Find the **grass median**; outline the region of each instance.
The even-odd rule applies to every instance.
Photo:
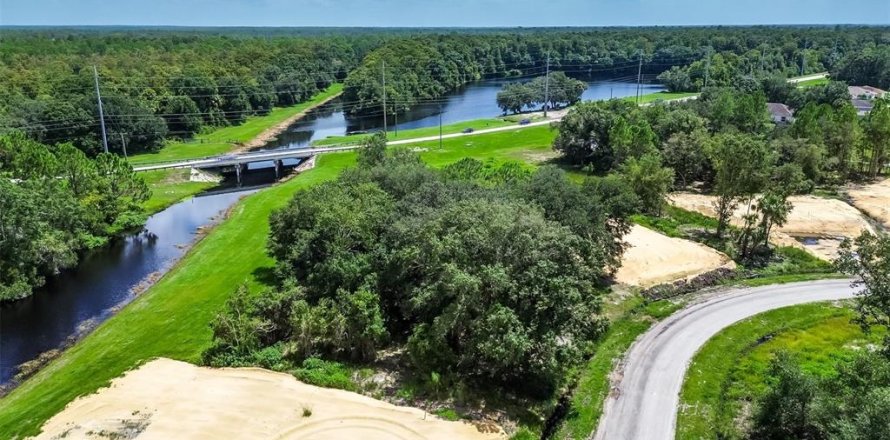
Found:
[[[455,123],[442,126],[442,135],[460,133],[470,128],[474,131],[518,125],[519,121],[526,118],[521,115],[498,118],[485,118]],[[436,136],[440,135],[440,126],[436,126],[396,131],[391,129],[387,133],[387,140],[396,141]],[[363,133],[345,136],[332,136],[313,142],[313,146],[324,146],[358,144],[373,134],[371,133]],[[529,121],[536,121],[542,118],[529,116]]]
[[[753,403],[766,389],[765,379],[770,360],[778,351],[787,351],[797,358],[806,372],[822,375],[832,375],[837,362],[850,356],[870,343],[879,343],[884,332],[878,331],[865,335],[857,325],[850,322],[856,312],[849,308],[833,303],[816,303],[778,309],[755,316],[725,329],[706,343],[691,362],[681,393],[676,435],[676,439],[729,438],[744,438],[743,429],[752,410]]]

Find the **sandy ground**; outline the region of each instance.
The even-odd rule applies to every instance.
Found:
[[[776,230],[771,237],[772,242],[779,245],[797,247],[807,250],[817,257],[830,260],[837,256],[838,247],[844,238],[856,237],[864,231],[874,232],[874,228],[857,209],[840,200],[823,198],[812,196],[795,196],[788,199],[794,206],[786,224]],[[670,196],[671,203],[681,208],[716,218],[716,211],[714,207],[715,197],[706,195],[683,193],[675,193]],[[731,221],[735,225],[743,224],[742,218],[747,208],[741,205],[735,212]]]
[[[848,187],[847,192],[855,206],[873,218],[879,220],[885,227],[890,228],[890,179],[886,179],[878,183],[864,186],[852,186]]]
[[[735,267],[735,263],[727,256],[704,245],[687,240],[666,236],[636,224],[625,238],[629,245],[622,260],[622,266],[614,277],[619,283],[643,287],[649,287],[659,284],[689,278],[722,267]]]
[[[110,387],[74,401],[44,425],[38,439],[105,439],[110,438],[167,439],[259,439],[292,440],[353,439],[367,440],[386,439],[481,439],[505,438],[497,426],[477,427],[465,422],[448,422],[414,408],[400,407],[353,393],[302,384],[290,375],[258,369],[210,369],[167,359],[157,359],[114,380]]]

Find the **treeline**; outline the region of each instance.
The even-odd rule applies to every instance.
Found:
[[[33,139],[49,144],[69,142],[92,155],[101,151],[101,137],[92,66],[97,66],[111,149],[120,154],[124,141],[129,151],[150,151],[158,149],[166,138],[187,138],[206,128],[241,123],[250,115],[267,113],[274,105],[287,106],[303,101],[346,75],[382,37],[238,38],[208,34],[99,32],[62,34],[57,38],[45,38],[42,32],[4,31],[4,43],[0,49],[0,128],[23,131]]]
[[[769,233],[775,227],[783,224],[792,206],[786,201],[790,195],[812,191],[819,184],[843,184],[851,179],[872,178],[882,173],[890,156],[890,103],[887,99],[877,100],[874,109],[865,117],[858,117],[842,82],[809,88],[802,96],[795,122],[789,127],[773,124],[767,111],[765,92],[758,89],[709,88],[696,100],[680,104],[640,107],[618,100],[577,104],[562,120],[554,146],[569,162],[597,173],[622,173],[643,203],[643,209],[657,216],[662,210],[665,192],[672,188],[685,188],[694,184],[718,197],[718,237],[722,238],[728,227],[729,219],[737,206],[753,203],[743,227],[737,229],[729,246],[720,248],[741,261],[764,260],[770,256]]]
[[[562,72],[555,72],[524,83],[512,83],[506,84],[496,97],[497,105],[505,112],[519,113],[526,109],[538,106],[544,106],[548,108],[557,108],[572,105],[580,101],[583,93],[587,86],[585,82],[568,77]]]
[[[718,49],[687,65],[674,66],[658,75],[657,79],[673,92],[695,92],[707,87],[727,87],[753,81],[760,81],[771,76],[785,78],[821,72],[830,72],[833,78],[858,85],[873,85],[879,87],[890,87],[890,50],[880,33],[864,31],[835,36],[834,40],[827,38],[810,40],[806,38],[796,42],[788,40],[769,43],[765,42],[741,51],[730,48]],[[878,31],[878,27],[871,30]]]
[[[386,76],[387,114],[402,112],[421,102],[431,102],[468,82],[488,77],[535,76],[544,74],[548,56],[552,70],[582,75],[636,75],[641,60],[643,74],[659,74],[675,66],[692,66],[675,71],[685,73],[688,79],[663,78],[677,90],[698,89],[704,84],[705,71],[710,72],[709,85],[729,85],[739,75],[760,72],[790,76],[801,72],[800,66],[803,59],[803,73],[821,72],[833,68],[845,56],[883,42],[886,27],[712,27],[708,28],[638,28],[548,31],[504,31],[499,33],[430,35],[419,35],[409,40],[400,39],[388,42],[371,53],[347,78],[344,94],[355,114],[382,114],[384,71]],[[712,54],[709,69],[703,60],[707,54]]]
[[[102,153],[90,160],[83,151],[68,143],[47,146],[29,139],[20,133],[0,136],[0,302],[28,297],[35,288],[44,284],[46,277],[76,265],[82,252],[105,244],[111,237],[142,225],[145,217],[139,204],[150,196],[149,189],[120,155]]]
[[[508,389],[511,394],[550,396],[605,327],[601,312],[602,280],[618,265],[624,247],[620,238],[630,229],[628,215],[636,210],[636,199],[620,182],[609,178],[592,178],[580,186],[555,167],[545,167],[533,172],[516,162],[495,166],[466,158],[440,171],[428,168],[415,153],[403,149],[386,154],[384,137],[377,135],[360,151],[359,166],[344,172],[337,180],[302,191],[286,207],[272,215],[269,251],[274,258],[281,288],[257,294],[239,290],[213,324],[215,344],[204,356],[211,365],[262,365],[287,371],[314,357],[351,362],[371,362],[382,348],[405,347],[411,370],[424,382],[432,378],[441,385],[469,382]]]

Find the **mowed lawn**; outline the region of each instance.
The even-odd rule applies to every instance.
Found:
[[[269,228],[268,219],[271,212],[287,203],[300,189],[334,178],[345,168],[355,163],[355,152],[319,156],[317,167],[289,181],[248,196],[232,208],[230,216],[201,241],[159,282],[53,362],[0,401],[0,438],[7,439],[37,434],[41,425],[75,398],[93,392],[124,372],[156,357],[167,357],[197,363],[202,352],[211,342],[210,322],[237,286],[245,283],[252,289],[261,289],[274,261],[266,255],[265,246]],[[446,139],[441,150],[437,142],[413,146],[427,162],[434,166],[442,166],[465,157],[500,160],[529,160],[551,156],[551,143],[556,133],[549,128],[542,126],[465,138]]]
[[[198,158],[222,154],[232,150],[240,143],[248,142],[252,140],[265,130],[290,118],[307,112],[312,109],[340,94],[343,88],[342,84],[337,83],[320,92],[307,101],[293,106],[285,107],[276,107],[267,115],[249,117],[243,124],[220,128],[207,133],[196,135],[192,140],[185,142],[171,142],[164,146],[158,153],[146,153],[130,156],[129,161],[134,165]]]
[[[190,182],[190,169],[171,169],[147,171],[138,174],[148,185],[152,193],[150,198],[142,204],[144,211],[149,215],[159,212],[178,202],[215,186],[212,182]]]
[[[824,85],[828,84],[831,80],[828,78],[818,78],[802,81],[796,83],[797,87],[804,88]]]
[[[663,91],[651,93],[641,95],[639,103],[643,104],[652,103],[659,101],[668,101],[700,95],[698,92],[672,92]],[[621,99],[631,102],[636,102],[636,97],[627,97]]]
[[[504,118],[488,118],[466,121],[442,126],[442,135],[448,134],[459,133],[468,128],[475,130],[480,130],[515,125],[519,122],[513,117],[506,117]],[[387,140],[393,141],[434,136],[440,135],[439,126],[396,131],[391,128],[387,133]],[[313,142],[313,146],[322,146],[346,144],[356,144],[369,137],[371,133],[360,134],[345,136],[332,136]]]
[[[849,308],[833,303],[816,303],[778,309],[755,316],[722,330],[702,348],[690,364],[681,393],[676,436],[677,440],[715,438],[727,435],[731,438],[739,438],[737,415],[753,410],[753,403],[766,389],[766,374],[771,360],[780,350],[792,353],[807,372],[825,376],[833,373],[837,362],[850,357],[870,343],[879,343],[885,331],[879,329],[866,336],[858,326],[850,321],[856,313]]]

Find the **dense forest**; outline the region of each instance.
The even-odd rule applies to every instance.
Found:
[[[82,252],[102,245],[115,235],[142,225],[145,219],[140,203],[149,197],[149,189],[121,156],[103,153],[91,159],[70,143],[47,146],[18,135],[0,136],[0,302],[29,296],[34,288],[42,285],[46,277],[76,265]]]
[[[0,125],[3,131],[19,130],[46,144],[69,142],[92,156],[101,150],[93,65],[97,68],[112,151],[121,152],[124,143],[133,152],[158,150],[167,138],[187,138],[207,128],[241,123],[249,115],[266,113],[271,107],[297,104],[334,81],[345,81],[344,103],[351,113],[381,116],[384,78],[386,76],[387,114],[405,111],[419,103],[439,102],[443,95],[475,80],[490,77],[535,77],[544,74],[548,59],[552,70],[575,76],[635,77],[639,70],[648,79],[657,74],[673,90],[697,90],[705,85],[728,85],[750,76],[789,75],[830,70],[841,80],[884,86],[890,81],[886,29],[876,27],[756,27],[438,30],[434,29],[352,30],[340,32],[329,29],[189,29],[88,28],[5,28],[4,43],[0,49]]]
[[[124,32],[62,33],[57,38],[46,38],[43,32],[32,33],[5,31],[0,57],[0,127],[24,131],[35,140],[49,144],[68,142],[93,155],[100,151],[99,121],[93,67],[97,68],[109,138],[109,148],[120,154],[123,141],[131,152],[157,150],[166,138],[186,138],[206,128],[241,123],[249,115],[266,113],[274,106],[287,106],[303,101],[335,81],[342,80],[370,49],[380,44],[379,38],[320,37],[308,38],[256,38],[192,34]]]
[[[506,32],[471,35],[464,34],[421,36],[408,40],[392,41],[370,53],[346,79],[344,94],[354,114],[382,114],[383,79],[386,75],[387,114],[401,112],[420,102],[434,102],[444,94],[474,80],[490,77],[543,75],[549,58],[550,69],[578,75],[599,75],[635,77],[639,70],[646,75],[659,74],[677,67],[660,78],[673,90],[699,90],[709,76],[709,85],[726,86],[744,76],[779,75],[783,77],[840,69],[841,65],[871,63],[872,58],[848,59],[864,49],[887,43],[886,29],[876,27],[804,27],[790,28],[768,27],[705,27],[701,28],[632,28],[579,30],[571,32]],[[886,59],[882,68],[869,66],[849,70],[866,73],[856,80],[870,81],[875,73],[886,74]],[[873,58],[885,56],[878,52]]]
[[[272,215],[269,253],[276,258],[280,289],[258,295],[242,292],[235,295],[213,325],[216,344],[206,355],[211,365],[249,365],[257,363],[284,368],[317,356],[349,362],[369,362],[385,347],[405,345],[417,377],[438,376],[443,381],[470,381],[487,386],[502,386],[518,394],[550,395],[564,381],[566,370],[580,360],[604,326],[600,311],[603,280],[618,265],[623,248],[621,238],[629,229],[628,215],[636,209],[636,199],[619,180],[595,177],[579,186],[558,169],[550,166],[532,172],[517,162],[494,166],[466,158],[440,171],[429,169],[416,154],[405,149],[386,153],[384,137],[377,135],[361,151],[359,166],[347,171],[336,180],[299,192],[287,207]]]

